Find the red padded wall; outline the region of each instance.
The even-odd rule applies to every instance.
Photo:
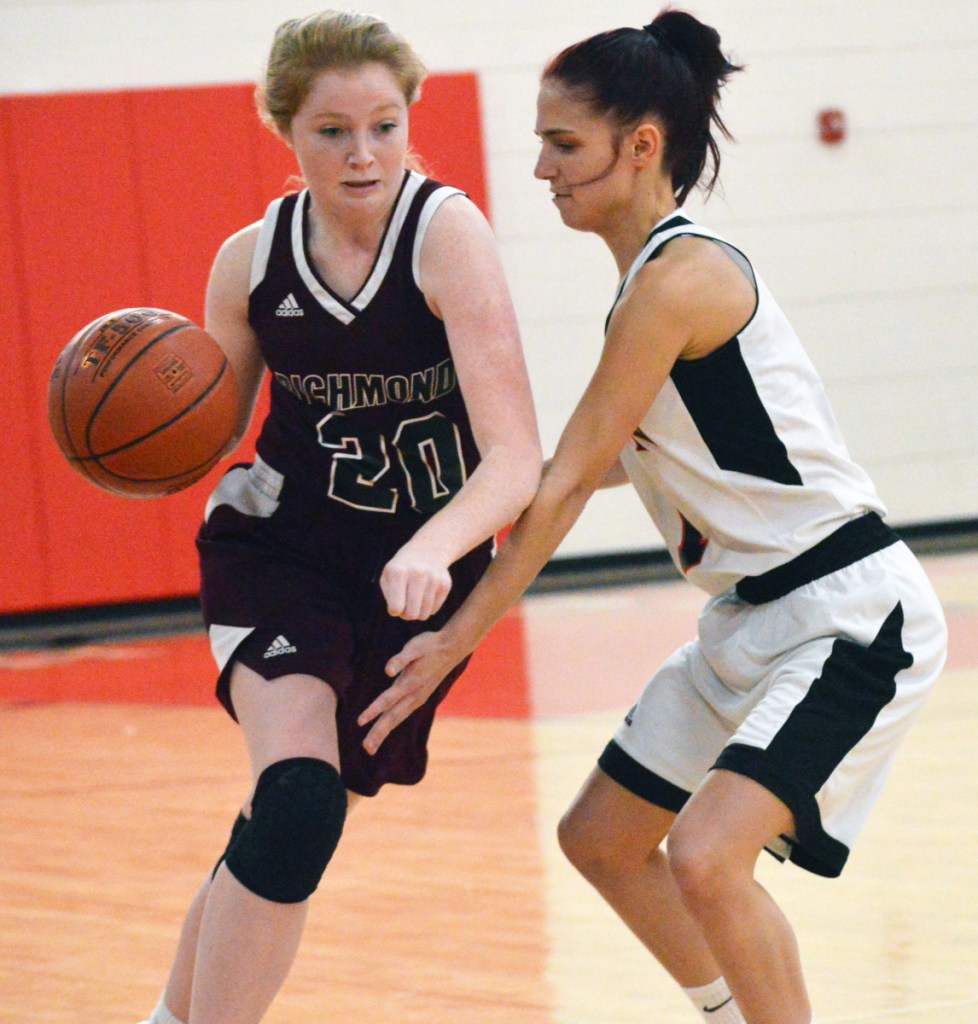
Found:
[[[3,542],[0,546],[0,588],[4,608],[17,609],[43,605],[51,593],[47,576],[46,525],[40,493],[38,450],[41,441],[31,417],[31,399],[34,392],[24,293],[24,258],[18,215],[16,169],[13,157],[10,111],[0,105],[0,176],[10,187],[0,188],[0,322],[3,326],[3,342],[6,355],[6,383],[3,406],[3,443],[0,447],[0,517],[3,523]]]
[[[255,116],[251,84],[60,95],[0,97],[0,311],[8,357],[4,444],[0,446],[4,540],[0,548],[0,614],[181,596],[197,592],[197,572],[193,539],[206,496],[220,470],[181,494],[156,501],[128,500],[102,493],[71,471],[51,440],[46,418],[46,380],[57,355],[74,333],[96,316],[127,306],[150,305],[173,309],[199,321],[209,267],[223,238],[260,217],[267,203],[285,190],[296,169],[290,152],[263,127]],[[477,80],[473,74],[432,75],[412,116],[412,142],[432,175],[462,187],[488,213]]]
[[[141,301],[148,285],[139,236],[125,104],[120,95],[24,97],[8,102],[16,190],[15,199],[23,272],[21,300],[26,323],[29,380],[27,425],[38,446],[39,512],[46,528],[45,604],[68,605],[112,600],[121,593],[137,599],[153,591],[166,559],[155,541],[163,529],[164,517],[160,503],[128,503],[101,493],[70,471],[48,434],[45,397],[47,376],[56,355],[81,326],[100,313]],[[20,587],[9,588],[15,606],[22,604]],[[36,499],[15,491],[11,498],[23,501]]]
[[[478,79],[474,74],[431,76],[424,84],[421,98],[411,110],[410,132],[414,151],[421,157],[429,176],[463,189],[488,217],[490,213],[487,189]]]

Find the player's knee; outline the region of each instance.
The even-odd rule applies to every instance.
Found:
[[[589,815],[580,813],[576,806],[569,809],[560,820],[557,830],[558,841],[562,852],[583,877],[599,888],[619,874],[618,850],[615,844],[607,842],[599,823],[595,822]]]
[[[225,862],[232,875],[243,885],[258,896],[278,903],[298,903],[308,898],[316,889],[340,839],[347,811],[346,790],[336,769],[323,760],[301,757],[276,762],[266,769],[259,778],[252,801],[251,816],[233,839],[225,855]]]
[[[212,882],[222,864],[224,863],[229,851],[236,841],[241,831],[248,823],[248,819],[241,813],[239,813],[234,823],[230,837],[225,849],[216,863],[213,868],[210,877]]]
[[[560,849],[571,863],[584,873],[583,868],[593,852],[593,847],[587,830],[579,827],[575,808],[571,807],[561,818],[557,827],[557,836]]]
[[[695,911],[699,907],[709,908],[724,900],[734,882],[737,867],[731,860],[720,837],[710,831],[687,827],[680,821],[669,836],[668,849],[668,860],[670,871],[687,905]]]

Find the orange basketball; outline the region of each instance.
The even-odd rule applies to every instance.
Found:
[[[64,349],[53,367],[48,390],[48,417],[55,440],[71,466],[96,486],[120,496],[156,498],[184,489],[204,476],[218,461],[234,432],[240,400],[233,372],[222,350],[211,336],[184,316],[161,309],[132,307],[102,316],[81,330]]]

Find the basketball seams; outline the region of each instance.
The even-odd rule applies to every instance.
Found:
[[[174,492],[197,481],[217,463],[224,449],[224,443],[204,460],[197,464],[171,476],[135,478],[117,473],[106,467],[95,457],[80,460],[98,467],[101,473],[122,484],[128,483],[174,485],[184,480],[188,483],[173,487]],[[159,494],[141,494],[137,492],[119,490],[116,492],[132,498],[150,498],[159,497]],[[88,467],[83,467],[90,479],[104,487],[105,483],[99,481],[94,475],[87,472]]]
[[[218,374],[205,390],[190,404],[184,407],[170,419],[158,425],[146,433],[124,444],[110,450],[81,457],[82,461],[97,462],[101,459],[108,458],[128,450],[148,440],[171,427],[195,409],[216,390],[225,377],[229,366],[228,361],[225,357]],[[96,417],[93,412],[92,421]],[[168,476],[160,479],[170,479]]]
[[[175,325],[149,341],[133,355],[129,362],[125,363],[108,386],[89,415],[84,434],[85,445],[89,452],[91,458],[104,457],[110,453],[101,453],[97,456],[93,449],[90,439],[92,430],[99,413],[130,370],[152,349],[159,343],[181,330],[190,327],[198,328],[188,321]],[[128,447],[144,439],[142,437],[125,446]]]
[[[79,332],[59,358],[58,362],[65,358],[65,351],[68,355],[61,378],[60,397],[59,405],[60,409],[62,434],[65,441],[69,446],[73,455],[68,455],[69,459],[76,461],[83,457],[78,452],[76,440],[70,428],[68,415],[67,400],[68,383],[71,377],[77,370],[84,348],[91,336],[99,330],[102,322],[102,318],[97,318]]]

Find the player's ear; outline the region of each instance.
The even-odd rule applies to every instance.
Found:
[[[638,166],[644,166],[657,159],[661,160],[663,145],[663,137],[660,129],[653,121],[644,121],[632,132],[629,141],[630,155],[634,163]]]

